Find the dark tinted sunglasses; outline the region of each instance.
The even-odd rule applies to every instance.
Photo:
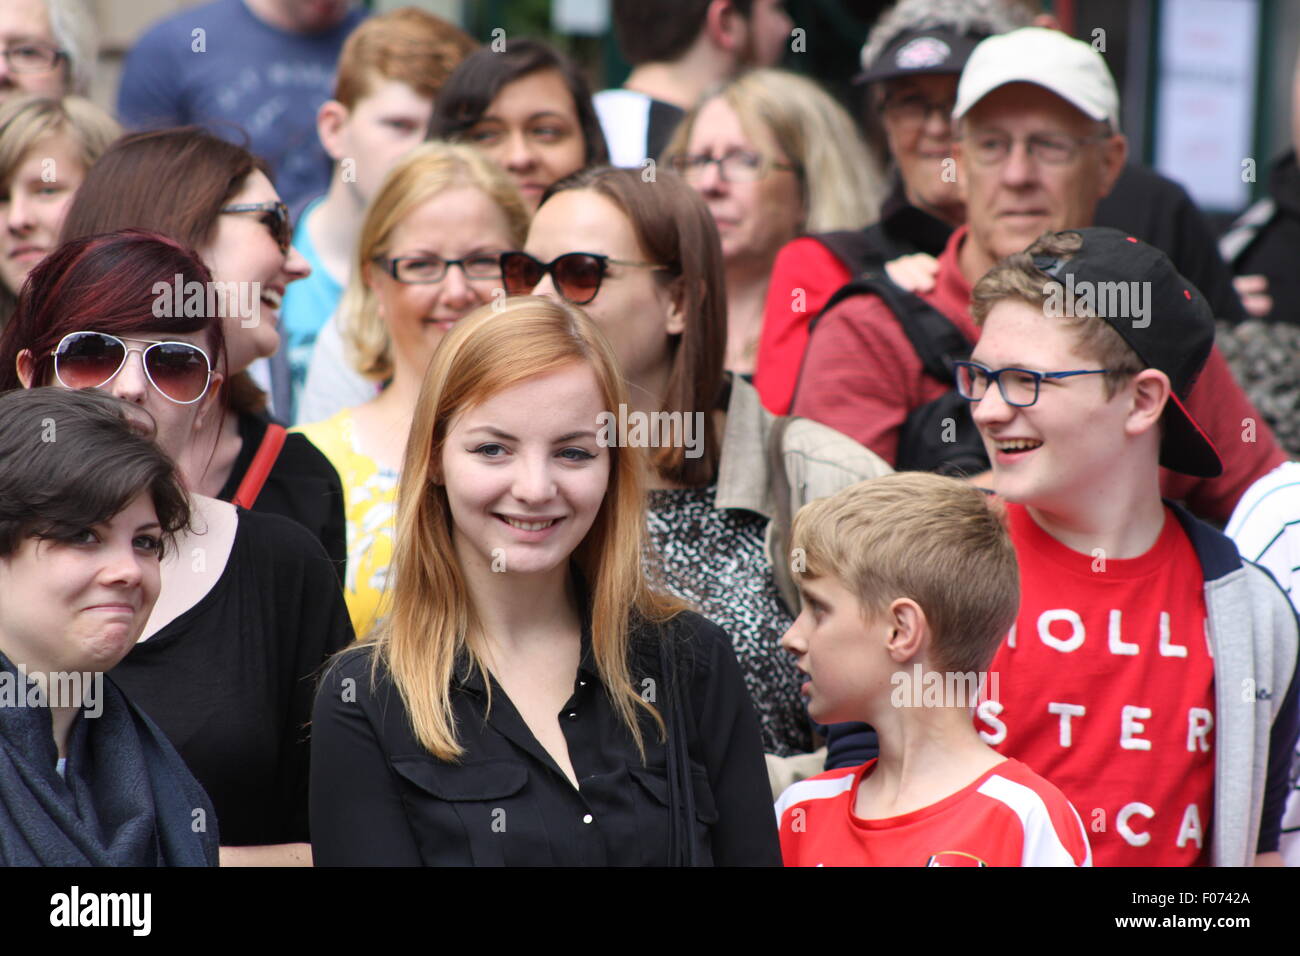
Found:
[[[253,212],[261,213],[259,220],[268,230],[283,254],[288,252],[292,239],[292,231],[287,205],[281,201],[258,203],[234,204],[220,208],[222,214],[235,214]]]
[[[190,342],[131,340],[150,343],[144,348],[132,347],[115,335],[81,330],[66,335],[53,352],[56,378],[63,386],[71,389],[98,388],[107,384],[121,371],[131,351],[141,352],[145,374],[153,387],[167,399],[178,404],[191,404],[200,400],[207,391],[211,376],[210,360],[204,351]]]
[[[545,264],[525,252],[505,252],[500,257],[502,277],[506,292],[510,295],[529,295],[548,273],[552,276],[557,290],[563,298],[575,305],[589,304],[597,295],[609,264],[655,270],[666,270],[659,264],[617,259],[598,254],[579,252],[564,254]]]

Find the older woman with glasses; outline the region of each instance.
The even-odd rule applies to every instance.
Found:
[[[501,287],[500,253],[522,245],[529,215],[518,192],[502,170],[470,146],[428,143],[408,154],[391,171],[368,210],[354,253],[351,282],[340,305],[341,329],[354,369],[383,391],[366,402],[299,429],[328,457],[342,478],[346,501],[348,564],[344,591],[355,632],[364,636],[382,614],[381,604],[391,558],[396,485],[421,383],[435,347],[450,328],[474,308],[491,300]]]
[[[309,864],[307,806],[308,736],[313,674],[329,655],[351,642],[352,636],[334,569],[315,537],[283,516],[248,511],[200,494],[186,482],[193,522],[161,565],[161,594],[137,639],[110,676],[164,732],[209,795],[220,822],[222,864]],[[153,420],[155,442],[174,461],[192,459],[193,439],[211,417],[222,415],[220,396],[225,370],[223,323],[204,312],[158,317],[153,309],[158,284],[208,284],[212,276],[194,252],[156,233],[126,230],[65,242],[31,272],[13,319],[0,338],[0,392],[54,384],[69,389],[98,388],[144,410]],[[103,490],[93,482],[82,490],[90,501]]]
[[[705,199],[720,234],[727,276],[728,320],[727,369],[749,376],[754,373],[768,287],[777,253],[786,243],[805,232],[861,228],[875,217],[883,184],[847,112],[811,80],[779,70],[763,69],[741,75],[701,102],[684,119],[664,156]]]

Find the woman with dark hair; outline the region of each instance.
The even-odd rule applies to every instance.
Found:
[[[811,750],[814,736],[800,693],[799,673],[778,643],[799,609],[786,546],[790,516],[807,501],[890,470],[880,459],[846,437],[808,420],[779,420],[763,409],[753,388],[739,376],[724,373],[727,332],[726,279],[717,228],[702,198],[676,174],[661,170],[653,183],[643,180],[638,169],[589,169],[556,185],[543,197],[523,251],[502,256],[506,292],[555,295],[585,309],[611,340],[631,389],[630,423],[640,422],[651,452],[649,523],[654,553],[650,560],[663,584],[729,631],[762,725],[766,751],[782,757]]]
[[[430,131],[432,138],[466,142],[484,151],[513,177],[530,209],[535,209],[544,191],[553,183],[581,168],[608,163],[608,150],[591,98],[590,87],[575,64],[540,40],[526,39],[512,40],[504,53],[483,47],[460,63],[438,95]]]
[[[9,688],[0,710],[0,866],[213,866],[218,861],[218,832],[211,802],[165,736],[105,674],[133,648],[159,596],[161,557],[172,551],[190,519],[189,505],[171,462],[144,433],[150,424],[105,394],[43,388],[0,395],[0,683]]]
[[[329,655],[352,641],[352,632],[336,576],[318,541],[298,524],[279,515],[248,511],[190,490],[195,532],[184,536],[162,567],[163,592],[139,640],[113,671],[113,678],[167,735],[211,797],[222,825],[222,863],[309,863],[306,793],[309,745],[304,730],[310,716],[312,674]],[[102,389],[148,412],[156,423],[156,442],[187,473],[202,473],[204,451],[191,438],[222,412],[218,398],[224,365],[222,322],[203,314],[159,316],[158,304],[176,282],[203,287],[212,277],[196,253],[161,235],[134,229],[65,242],[30,273],[11,323],[0,337],[0,392],[43,385]]]
[[[247,151],[195,127],[138,133],[116,141],[91,168],[67,212],[61,237],[63,241],[129,228],[155,231],[199,252],[215,279],[202,289],[204,305],[215,304],[222,318],[229,374],[224,391],[228,409],[209,417],[192,438],[196,449],[179,462],[189,487],[195,492],[294,519],[316,535],[341,572],[346,554],[342,489],[337,473],[323,455],[301,436],[287,435],[266,414],[266,397],[246,372],[255,360],[271,356],[279,346],[278,307],[286,285],[308,273],[306,263],[290,245],[291,231],[287,212],[268,177],[266,164]],[[189,311],[190,290],[174,284],[172,292],[158,303],[158,316]],[[273,463],[267,472],[258,456]]]

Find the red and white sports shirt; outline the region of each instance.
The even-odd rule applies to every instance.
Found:
[[[830,771],[793,784],[775,803],[785,866],[1092,866],[1088,840],[1079,816],[1060,790],[1015,759],[1004,760],[967,786],[930,806],[896,817],[866,820],[852,813],[859,783],[876,767],[875,759],[859,767]]]

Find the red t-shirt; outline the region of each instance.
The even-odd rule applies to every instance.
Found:
[[[825,314],[808,342],[792,414],[810,418],[851,436],[892,464],[896,459],[899,431],[909,412],[950,391],[954,384],[930,378],[894,315],[876,295],[849,298]],[[1184,501],[1195,514],[1225,524],[1237,502],[1251,484],[1287,459],[1268,425],[1243,393],[1216,346],[1185,403],[1190,412],[1214,442],[1224,461],[1225,473],[1216,479],[1202,479],[1161,470],[1161,487],[1164,497]],[[920,296],[949,318],[973,344],[980,333],[968,315],[971,288],[961,271],[957,254],[969,231],[964,225],[954,231],[939,258],[935,289]]]
[[[997,652],[986,681],[989,700],[980,703],[975,723],[985,741],[1007,756],[1017,758],[1058,785],[1083,816],[1098,865],[1174,866],[1207,862],[1213,809],[1215,722],[1214,676],[1200,562],[1176,515],[1165,508],[1165,524],[1154,546],[1138,558],[1119,560],[1073,551],[1042,530],[1022,505],[1009,504],[1007,514],[1021,572],[1021,604],[1016,623]]]
[[[765,407],[774,414],[784,415],[789,412],[808,339],[808,325],[822,310],[833,294],[851,278],[850,270],[821,242],[810,238],[798,238],[785,245],[777,255],[769,282],[756,361],[754,384]]]
[[[1078,814],[1058,789],[1017,760],[1009,759],[996,765],[963,789],[929,806],[901,816],[867,820],[854,815],[853,808],[859,783],[876,766],[876,759],[858,767],[830,771],[793,784],[776,803],[783,860],[788,866],[1091,866],[1088,840]]]

